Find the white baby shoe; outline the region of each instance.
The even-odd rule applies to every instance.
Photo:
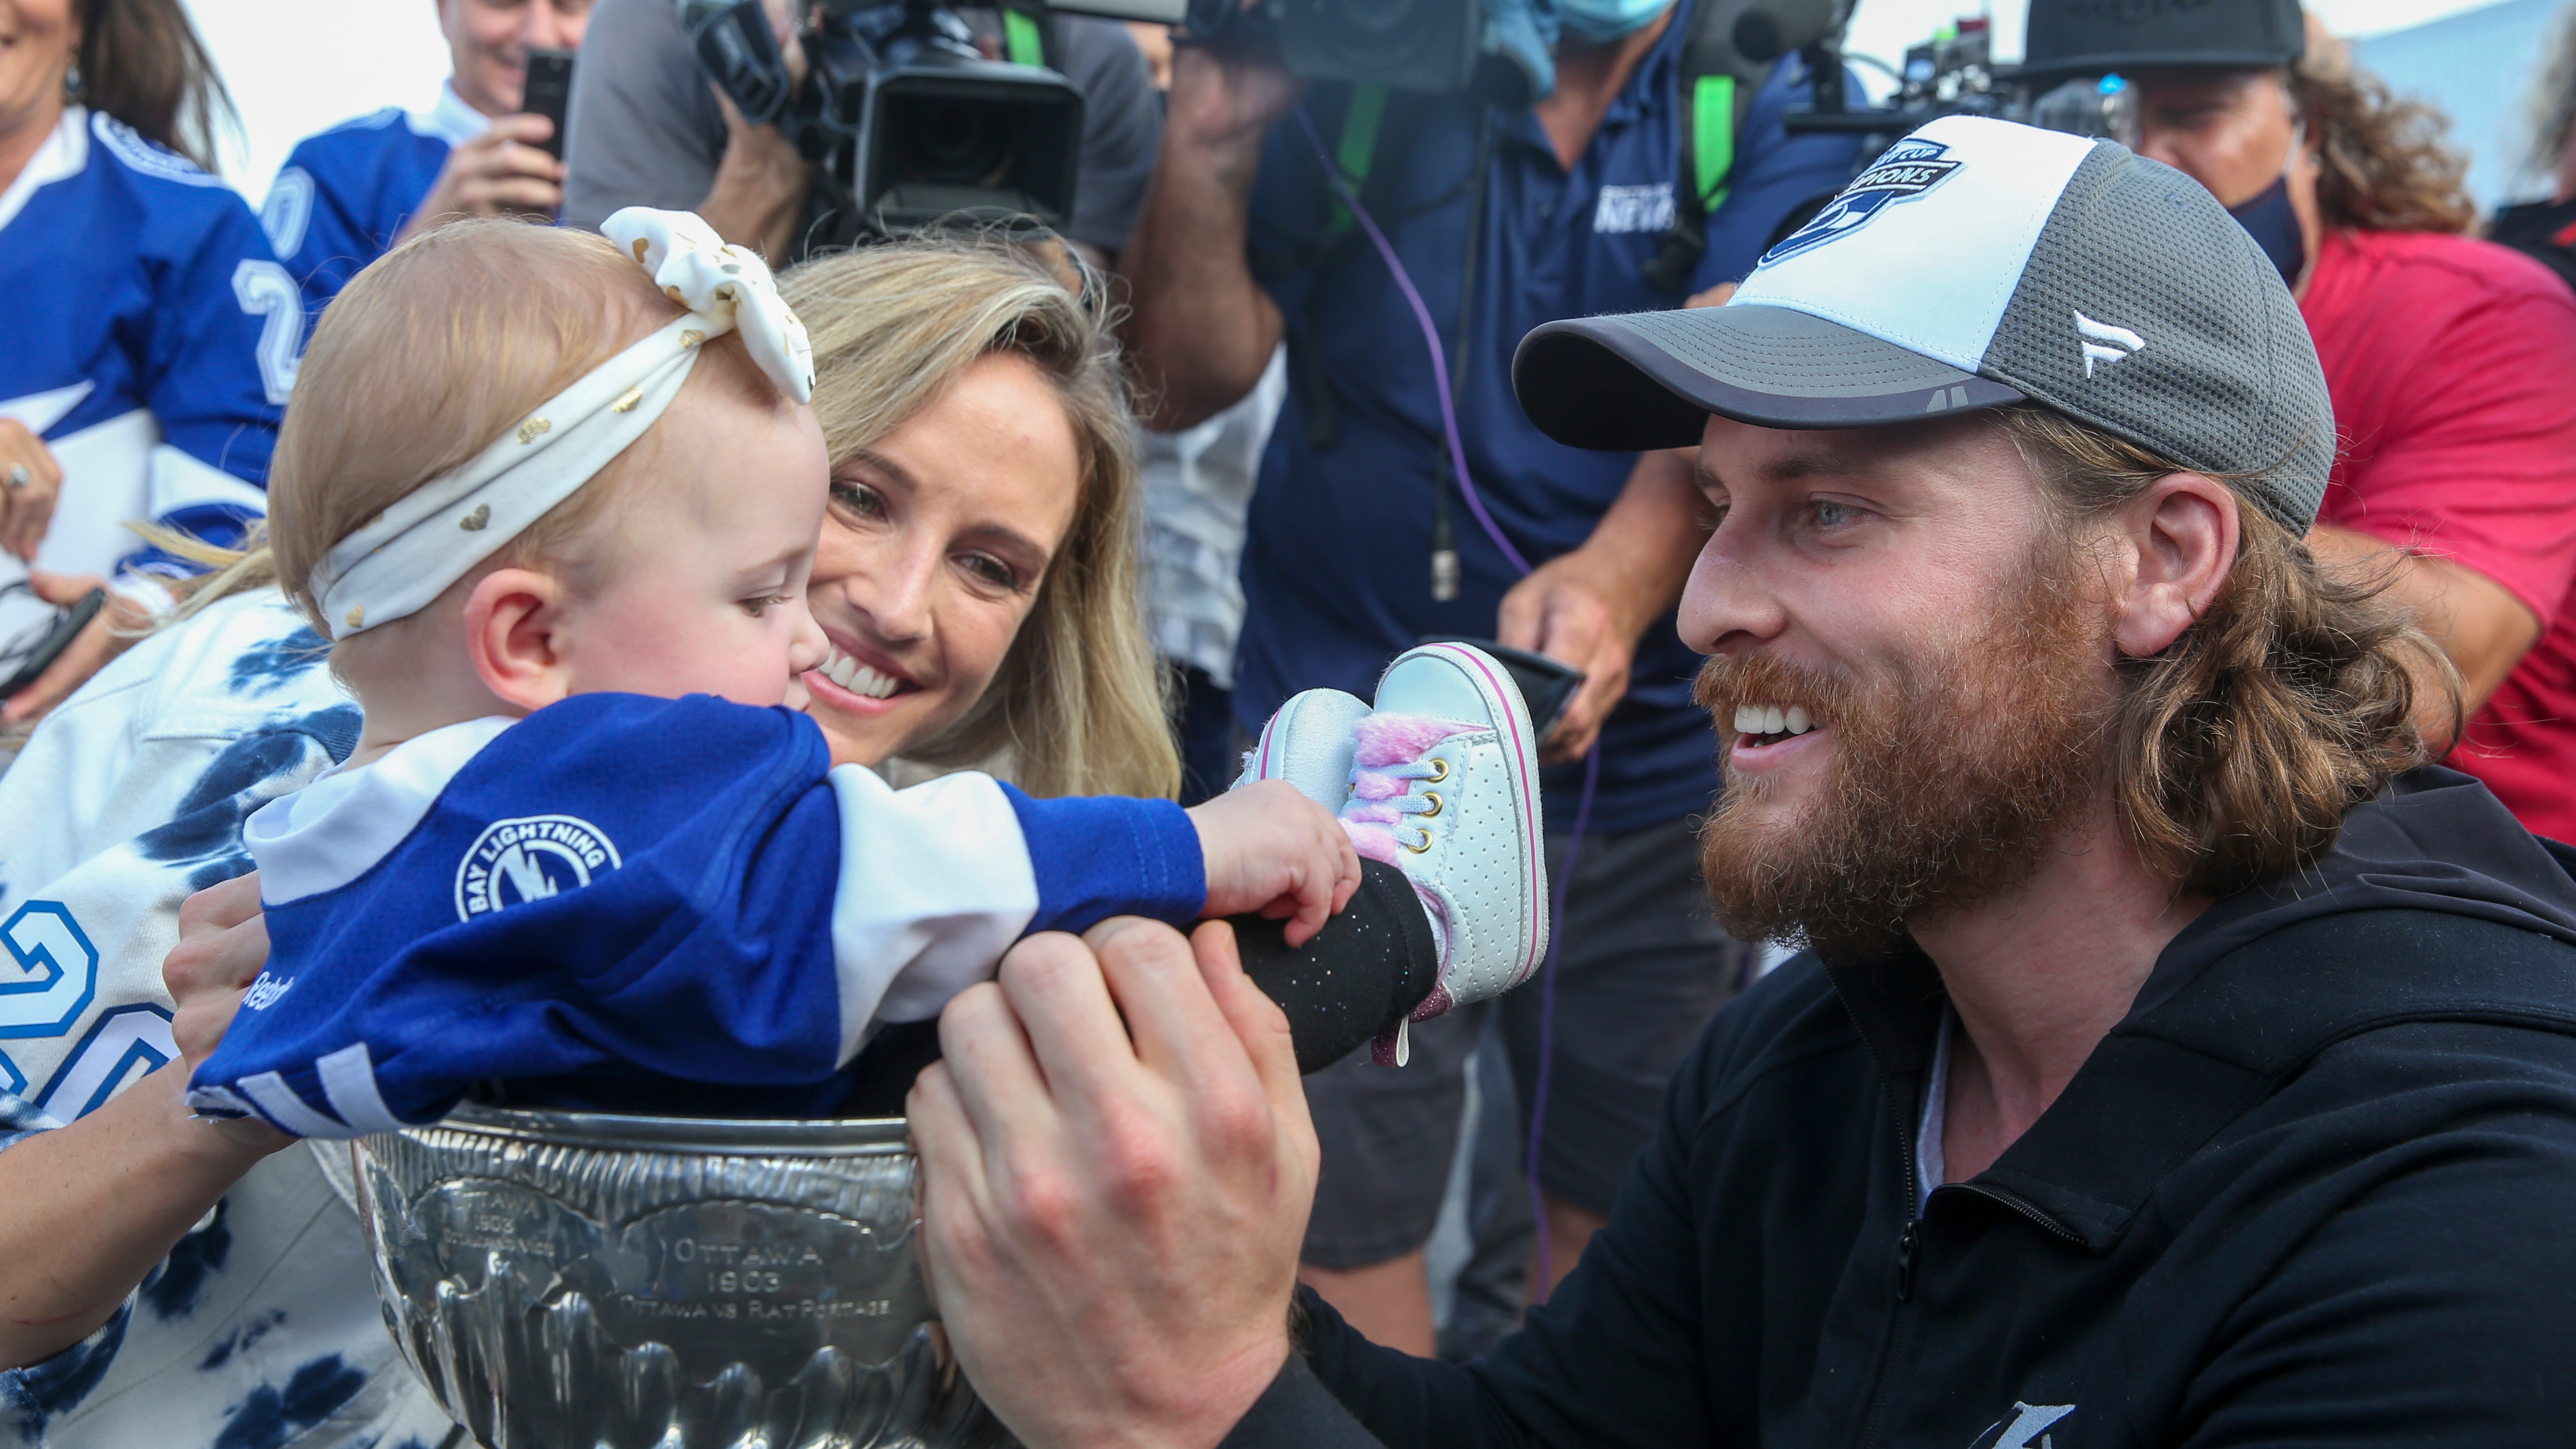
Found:
[[[1468,644],[1422,645],[1399,656],[1380,678],[1375,708],[1340,690],[1310,690],[1293,697],[1267,722],[1234,787],[1279,777],[1338,813],[1360,854],[1394,866],[1407,875],[1424,907],[1440,951],[1439,983],[1404,1025],[1499,994],[1530,979],[1546,956],[1549,925],[1535,734],[1518,688],[1498,661]],[[1377,1058],[1402,1064],[1409,1034],[1401,1027],[1378,1045]]]
[[[1314,689],[1293,696],[1265,723],[1254,749],[1245,755],[1243,771],[1228,789],[1238,789],[1257,780],[1282,778],[1328,810],[1339,812],[1348,796],[1357,723],[1371,712],[1368,704],[1349,693],[1330,689]]]
[[[1403,869],[1425,901],[1441,948],[1441,983],[1411,1016],[1419,1021],[1501,993],[1530,979],[1546,956],[1549,929],[1536,739],[1520,692],[1501,663],[1470,645],[1436,642],[1401,654],[1381,677],[1374,710],[1356,725],[1350,796],[1340,813],[1361,852]]]

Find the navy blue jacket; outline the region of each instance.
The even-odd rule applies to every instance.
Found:
[[[1293,115],[1267,136],[1249,216],[1250,263],[1285,315],[1291,394],[1272,432],[1252,504],[1241,574],[1247,603],[1233,704],[1236,721],[1253,733],[1292,692],[1330,686],[1368,697],[1384,665],[1425,635],[1489,636],[1516,574],[1449,483],[1432,361],[1414,315],[1380,254],[1341,215],[1304,125]],[[1460,96],[1390,95],[1362,197],[1419,290],[1457,375],[1458,421],[1471,480],[1514,548],[1533,565],[1582,545],[1624,489],[1637,455],[1579,450],[1544,437],[1519,408],[1509,383],[1512,351],[1534,326],[1560,318],[1676,307],[1684,300],[1642,275],[1665,244],[1681,162],[1680,55],[1693,0],[1683,0],[1570,169],[1561,163],[1535,112]],[[1706,715],[1690,701],[1699,658],[1681,643],[1669,612],[1640,638],[1627,697],[1604,725],[1594,830],[1625,833],[1707,810],[1713,777]],[[1744,277],[1784,222],[1850,180],[1854,138],[1787,135],[1782,117],[1803,94],[1804,68],[1788,56],[1755,98],[1691,290]],[[1460,562],[1459,597],[1435,602],[1429,588],[1435,512],[1445,491]],[[1326,146],[1337,146],[1351,101],[1348,87],[1316,85],[1305,106]],[[1558,829],[1571,824],[1580,766],[1550,771],[1545,814]],[[1491,152],[1479,174],[1479,129],[1489,125]]]

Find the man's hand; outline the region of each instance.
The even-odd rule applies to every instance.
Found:
[[[186,1081],[219,1046],[246,992],[265,965],[269,950],[257,872],[201,890],[182,903],[179,915],[180,942],[164,959],[164,980],[176,1007],[171,1034],[182,1055],[176,1090],[184,1091]],[[254,1119],[214,1121],[207,1125],[239,1145],[264,1153],[283,1148],[296,1140]]]
[[[0,704],[0,723],[15,724],[42,716],[135,642],[152,624],[152,615],[142,607],[110,590],[107,603],[32,683]],[[70,606],[104,583],[95,576],[56,574],[41,570],[29,570],[28,585],[41,600],[59,606]]]
[[[1623,492],[1582,547],[1546,562],[1506,594],[1500,607],[1496,638],[1507,645],[1539,652],[1585,670],[1585,682],[1542,744],[1542,759],[1551,763],[1579,757],[1592,746],[1606,717],[1626,693],[1636,640],[1675,603],[1708,533],[1692,473],[1695,451],[1676,449],[1643,453]]]
[[[1147,427],[1176,432],[1216,415],[1251,391],[1264,373],[1285,330],[1276,302],[1252,277],[1246,256],[1249,206],[1265,132],[1296,105],[1303,87],[1275,58],[1245,46],[1188,46],[1176,52],[1162,145],[1141,212],[1119,262],[1129,290],[1124,336]]]
[[[775,126],[754,126],[745,119],[729,97],[718,87],[714,92],[727,127],[727,139],[710,192],[696,210],[725,241],[757,250],[776,268],[784,266],[811,181],[811,166]]]
[[[1192,45],[1175,50],[1172,87],[1168,94],[1166,126],[1175,132],[1175,139],[1199,147],[1258,146],[1270,127],[1293,111],[1303,94],[1303,82],[1291,73],[1273,51],[1241,45],[1214,46]]]
[[[0,418],[0,548],[32,564],[46,535],[58,498],[63,475],[60,466],[42,440],[15,418]]]
[[[1614,602],[1621,584],[1596,577],[1595,561],[1578,550],[1545,563],[1506,594],[1500,608],[1497,637],[1502,644],[1537,652],[1584,670],[1585,679],[1541,744],[1541,759],[1549,764],[1581,757],[1596,741],[1601,725],[1628,689],[1636,636],[1643,626],[1626,627]]]
[[[922,1072],[907,1105],[921,1164],[924,1267],[962,1369],[1003,1421],[1031,1449],[1100,1445],[1214,1446],[1277,1375],[1290,1350],[1286,1324],[1298,1252],[1312,1200],[1318,1152],[1283,1013],[1242,974],[1227,925],[1203,924],[1188,942],[1163,925],[1121,917],[1076,938],[1055,933],[1028,937],[1005,956],[997,980],[962,992],[940,1018],[945,1059]]]
[[[537,146],[554,134],[549,118],[528,113],[497,117],[482,134],[453,148],[434,186],[404,228],[402,239],[456,216],[517,214],[551,220],[561,208],[564,164]]]
[[[759,251],[773,268],[784,269],[811,183],[811,166],[776,125],[751,125],[723,89],[709,82],[727,128],[727,139],[710,192],[695,210],[725,241]],[[763,9],[793,88],[802,86],[810,66],[798,33],[792,0],[763,0]]]

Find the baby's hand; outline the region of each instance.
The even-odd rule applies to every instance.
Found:
[[[1288,946],[1301,946],[1350,901],[1361,880],[1358,856],[1336,817],[1283,780],[1272,779],[1222,794],[1188,811],[1199,834],[1208,889],[1207,917],[1221,917],[1256,911],[1272,919],[1292,917],[1284,933]]]

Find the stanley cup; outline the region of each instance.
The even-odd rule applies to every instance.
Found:
[[[872,1446],[979,1449],[1011,1442],[948,1362],[917,1259],[916,1167],[901,1120],[724,1121],[467,1107],[437,1125],[364,1139],[356,1147],[359,1187],[385,1317],[414,1370],[455,1419],[489,1449],[862,1449]]]

